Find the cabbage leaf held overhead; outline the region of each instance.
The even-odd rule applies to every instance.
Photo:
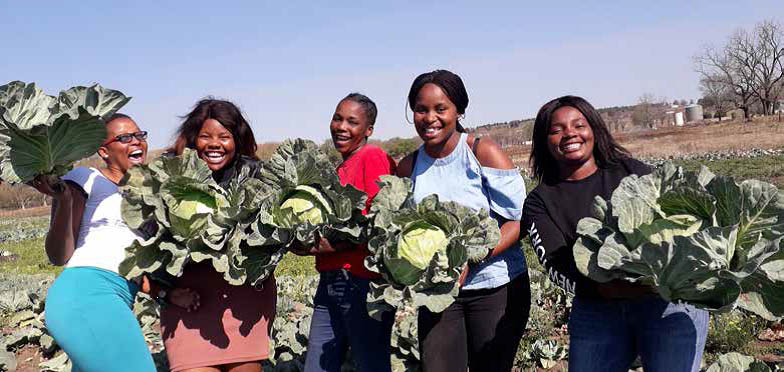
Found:
[[[58,178],[71,169],[74,163],[95,153],[106,136],[105,121],[131,99],[118,91],[104,88],[97,84],[89,87],[77,86],[61,92],[57,97],[47,95],[33,83],[26,84],[17,80],[0,87],[0,178],[12,184],[28,182],[39,175]]]
[[[495,246],[500,238],[500,232],[497,221],[489,216],[486,210],[476,211],[453,202],[440,202],[437,195],[428,195],[419,204],[414,203],[409,179],[392,176],[381,176],[381,189],[375,197],[370,210],[373,215],[372,236],[367,246],[371,253],[365,260],[365,265],[369,270],[381,274],[382,279],[371,282],[367,300],[369,314],[380,319],[382,312],[410,304],[416,308],[424,306],[433,312],[441,312],[452,303],[459,290],[458,279],[465,264],[478,262],[485,258],[489,250]]]
[[[574,246],[574,257],[579,270],[591,279],[601,282],[618,279],[650,285],[667,301],[683,301],[708,310],[725,311],[738,306],[769,319],[784,317],[784,242],[784,194],[772,184],[756,180],[746,180],[739,183],[729,177],[717,176],[704,167],[698,172],[689,172],[668,163],[648,175],[639,177],[635,175],[624,178],[608,202],[599,197],[594,200],[593,217],[582,218],[576,230],[580,236]]]

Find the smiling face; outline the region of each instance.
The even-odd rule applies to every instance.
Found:
[[[351,100],[345,99],[338,104],[332,118],[330,125],[330,130],[333,143],[336,149],[342,156],[345,159],[366,143],[366,139],[373,133],[373,127],[368,124],[367,116],[363,106],[359,103]]]
[[[214,119],[207,119],[204,122],[196,138],[195,144],[195,148],[200,158],[204,160],[212,171],[216,171],[221,169],[230,163],[234,158],[236,151],[236,145],[232,133],[219,122]]]
[[[112,121],[106,125],[107,135],[104,141],[104,145],[100,146],[98,150],[99,155],[107,165],[108,168],[124,173],[134,165],[143,163],[146,159],[147,149],[147,142],[132,136],[130,142],[126,143],[116,140],[117,136],[139,132],[140,130],[136,123],[132,120],[128,118],[119,118]]]
[[[548,148],[550,153],[561,168],[579,168],[585,164],[595,164],[593,152],[594,146],[594,137],[593,132],[587,120],[581,112],[575,108],[570,106],[564,106],[554,111],[552,117],[548,134]]]
[[[425,143],[425,145],[443,145],[453,138],[456,131],[457,119],[459,114],[455,105],[444,92],[440,87],[431,83],[427,83],[418,92],[413,110],[414,116],[414,123],[418,134]]]

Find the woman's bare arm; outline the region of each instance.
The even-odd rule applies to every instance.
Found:
[[[75,185],[63,181],[56,186],[50,185],[44,178],[37,178],[33,185],[37,190],[53,197],[51,212],[51,217],[49,229],[45,241],[45,250],[51,263],[58,266],[65,265],[73,254],[86,202],[83,191],[78,189]]]

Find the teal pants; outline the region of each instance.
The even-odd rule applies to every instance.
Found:
[[[73,364],[73,371],[78,372],[109,371],[124,372],[152,372],[156,370],[150,353],[145,342],[138,322],[131,310],[134,296],[139,287],[113,272],[93,267],[66,268],[57,278],[48,291],[45,306],[45,324],[52,336],[68,355]]]

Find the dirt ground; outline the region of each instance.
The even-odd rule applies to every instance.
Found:
[[[735,122],[729,122],[689,125],[678,127],[669,127],[652,130],[615,134],[614,137],[636,157],[666,157],[692,153],[703,153],[724,150],[742,150],[754,148],[768,149],[784,147],[784,122],[778,122],[778,117],[758,119],[751,123]],[[530,153],[530,145],[510,146],[504,149],[518,167],[526,167]]]
[[[33,207],[24,209],[8,210],[0,210],[0,218],[6,218],[10,217],[12,218],[27,217],[31,217],[44,216],[50,213],[50,206],[42,206],[40,207]]]

